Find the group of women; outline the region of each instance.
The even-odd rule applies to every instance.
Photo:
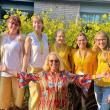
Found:
[[[42,18],[37,15],[32,17],[33,32],[29,33],[25,39],[21,33],[20,26],[21,28],[21,22],[19,16],[10,16],[7,21],[7,28],[6,33],[2,34],[1,47],[1,61],[0,72],[1,70],[0,77],[0,110],[18,110],[22,109],[24,98],[24,93],[25,95],[24,89],[19,87],[17,76],[17,73],[21,72],[26,74],[27,73],[31,73],[38,77],[38,81],[37,79],[36,82],[30,81],[29,84],[29,91],[30,93],[28,106],[29,110],[88,110],[110,110],[110,75],[109,77],[110,70],[110,57],[109,42],[109,38],[106,33],[102,31],[97,33],[94,40],[94,46],[90,49],[86,35],[84,33],[80,33],[77,38],[76,41],[77,46],[75,50],[67,46],[65,42],[65,35],[64,31],[60,30],[60,29],[56,31],[55,36],[55,43],[51,45],[48,43],[48,39],[46,35],[43,31],[44,27]],[[80,76],[89,75],[93,79],[86,95],[83,92],[79,85],[74,84],[74,74]]]

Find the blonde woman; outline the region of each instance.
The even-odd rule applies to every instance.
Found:
[[[101,32],[96,33],[96,36],[95,37],[97,41],[97,45],[100,49],[99,53],[98,54],[98,67],[96,73],[96,75],[102,75],[108,73],[106,74],[110,74],[110,56],[109,43],[109,39],[107,35],[108,34],[103,31],[99,31]],[[107,103],[107,98],[110,93],[110,79],[105,77],[106,78],[103,78],[99,80],[95,80],[95,87],[94,85],[96,99],[97,99],[98,106],[98,110],[109,110],[110,106],[108,102]]]
[[[40,84],[38,85],[40,85],[38,89],[39,89],[41,90],[40,95],[40,96],[37,103],[36,110],[68,110],[68,86],[69,82],[73,82],[74,80],[74,76],[68,72],[64,70],[63,64],[61,59],[58,55],[57,53],[53,52],[51,52],[47,57],[44,64],[43,69],[44,71],[37,74],[28,74],[29,78],[31,77],[32,79],[29,80],[35,80],[33,81]],[[27,78],[28,80],[27,74],[22,73],[21,79],[26,79],[22,82],[26,81]],[[26,85],[22,85],[23,83],[21,85],[22,87]],[[26,84],[25,82],[24,84]]]
[[[10,16],[7,21],[7,25],[8,31],[2,35],[1,50],[1,61],[2,69],[1,67],[0,88],[0,109],[7,110],[8,110],[12,107],[14,108],[12,109],[18,110],[22,107],[24,96],[24,89],[19,88],[18,83],[16,76],[16,73],[20,71],[21,71],[23,56],[23,36],[22,36],[20,31],[21,23],[20,18],[17,16]]]
[[[32,22],[33,28],[34,29],[33,32],[29,33],[27,37],[26,36],[25,45],[25,52],[23,60],[23,65],[22,72],[27,72],[25,71],[29,68],[28,67],[31,69],[27,70],[32,73],[36,73],[36,74],[41,71],[42,71],[42,67],[46,58],[46,56],[47,56],[49,52],[48,45],[48,41],[47,37],[45,33],[43,33],[43,29],[44,27],[42,18],[38,15],[34,15],[32,18]],[[29,110],[36,110],[36,108],[38,104],[38,102],[37,104],[40,94],[39,84],[33,83],[35,82],[30,82],[29,87],[30,94],[29,103]]]

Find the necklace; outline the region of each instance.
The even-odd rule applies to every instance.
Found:
[[[66,46],[62,44],[63,45],[58,46],[57,44],[54,44],[54,48],[56,53],[59,54],[60,57],[64,56],[67,50]]]
[[[87,55],[87,50],[85,50],[83,55],[82,55],[80,50],[77,52],[79,52],[79,56],[81,67],[81,71],[83,72],[85,64],[84,66],[84,63],[85,59]]]
[[[56,52],[58,52],[62,50],[63,49],[63,45],[61,44],[62,45],[58,45],[56,42],[54,46]]]
[[[41,38],[38,38],[38,35],[35,33],[37,40],[40,45],[40,54],[43,54],[44,46],[43,40],[42,39],[42,35]]]

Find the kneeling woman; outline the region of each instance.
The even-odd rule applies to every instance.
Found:
[[[36,81],[40,85],[38,89],[39,89],[40,93],[40,96],[39,94],[37,102],[36,110],[67,110],[68,108],[68,84],[71,80],[72,81],[73,74],[68,73],[70,72],[65,72],[63,66],[62,62],[58,55],[54,52],[51,52],[47,57],[43,67],[44,71],[45,72],[41,72],[37,74],[22,74],[22,73],[18,75],[21,75],[21,77],[19,76],[20,79],[24,78],[24,80],[25,82],[27,78],[27,81],[32,80]],[[21,84],[27,84],[25,83],[27,82],[23,83]],[[21,81],[19,80],[20,84],[22,80]],[[28,76],[30,77],[25,77]]]
[[[59,57],[53,52],[48,55],[44,65],[43,68],[46,72],[43,72],[39,74],[40,80],[39,79],[40,85],[41,95],[39,99],[39,103],[37,109],[40,110],[61,110],[59,109],[67,110],[67,92],[68,78],[65,72],[60,72],[63,70],[63,66],[61,62]]]

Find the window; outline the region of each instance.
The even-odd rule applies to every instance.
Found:
[[[100,13],[102,14],[98,13],[81,13],[80,15],[82,19],[86,21],[87,22],[99,22],[101,18],[101,16],[104,14]]]

